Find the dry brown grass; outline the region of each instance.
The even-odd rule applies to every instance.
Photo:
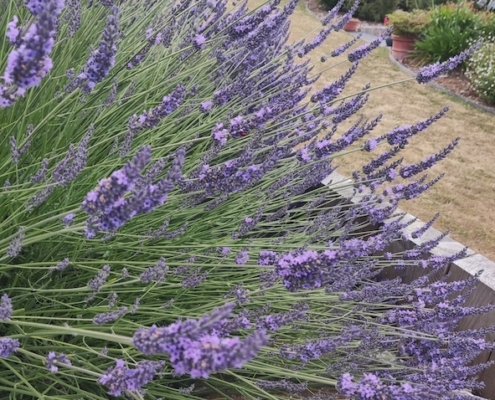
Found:
[[[425,221],[438,212],[442,214],[435,224],[436,229],[451,231],[450,237],[495,261],[495,116],[474,108],[428,86],[420,85],[413,81],[384,88],[371,92],[371,97],[361,114],[370,119],[383,113],[383,119],[374,134],[378,136],[389,131],[398,125],[415,123],[436,113],[446,105],[450,107],[449,113],[426,131],[417,135],[402,153],[406,162],[416,162],[441,149],[460,135],[461,141],[454,153],[435,167],[429,174],[431,178],[443,172],[447,175],[419,198],[401,204],[402,209]],[[388,48],[379,48],[362,62],[357,72],[350,82],[343,95],[353,94],[369,82],[374,87],[409,78],[406,74],[393,65],[388,58]],[[315,91],[333,81],[349,68],[350,63],[346,62],[329,70],[325,69],[345,59],[345,55],[321,64],[320,57],[329,53],[337,46],[349,40],[351,36],[343,31],[332,34],[323,45],[309,55],[315,64],[314,73],[324,71],[315,86]],[[305,37],[313,38],[321,26],[318,20],[306,11],[302,1],[292,19],[291,32],[291,41],[297,41]],[[374,154],[355,152],[337,160],[340,166],[339,172],[348,176]],[[249,0],[250,7],[255,7],[263,3],[259,0]]]

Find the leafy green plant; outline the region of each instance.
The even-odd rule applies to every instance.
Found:
[[[416,10],[412,12],[408,12],[400,10],[399,10],[387,15],[389,21],[388,23],[393,26],[393,34],[398,36],[415,37],[421,35],[430,23],[430,18],[428,13],[420,10]]]
[[[487,42],[483,43],[480,47],[467,62],[466,75],[469,78],[473,88],[480,97],[489,103],[495,105],[495,37],[487,37]]]
[[[448,0],[399,0],[399,8],[405,11],[412,11],[416,9],[423,9],[421,10],[431,9],[436,6],[448,3],[457,2],[459,1]],[[464,0],[459,0],[460,2]]]
[[[354,15],[355,17],[366,21],[381,22],[387,13],[393,12],[397,8],[398,0],[362,0],[359,5]],[[343,5],[341,11],[348,11],[355,2],[352,0],[346,0]],[[338,0],[321,0],[323,4],[330,8],[334,7],[338,2]]]
[[[467,49],[472,41],[479,36],[484,26],[483,21],[482,14],[476,11],[470,3],[460,3],[458,4],[449,4],[436,7],[430,11],[430,16],[431,22],[420,39],[415,45],[418,58],[424,62],[437,61],[444,61]]]

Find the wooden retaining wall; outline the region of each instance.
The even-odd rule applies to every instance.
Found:
[[[481,255],[468,250],[468,257],[452,263],[443,270],[437,272],[432,280],[438,279],[449,273],[448,281],[462,280],[474,275],[481,270],[483,271],[475,290],[466,301],[465,307],[477,307],[495,304],[495,263]],[[403,230],[408,240],[395,242],[388,251],[395,253],[410,249],[439,236],[441,232],[433,228],[428,229],[419,239],[411,238],[411,233],[425,224],[418,220]],[[353,195],[353,190],[349,185],[353,181],[335,172],[321,182],[356,204],[360,197]],[[457,329],[460,331],[470,329],[476,329],[495,325],[495,309],[490,312],[480,315],[469,316],[462,319]],[[412,266],[401,269],[388,269],[383,272],[383,276],[390,279],[400,276],[404,282],[408,283],[432,271]],[[484,389],[474,394],[490,400],[495,400],[495,364],[482,372],[479,377],[486,384]],[[466,247],[447,236],[441,240],[438,246],[432,250],[430,254],[449,256],[457,253]],[[491,361],[495,362],[495,352],[485,351],[475,360],[475,364]],[[405,213],[404,222],[414,220],[415,216]],[[488,334],[488,340],[495,341],[495,334]]]

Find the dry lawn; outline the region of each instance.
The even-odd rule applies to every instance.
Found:
[[[419,133],[401,153],[405,163],[416,162],[441,149],[457,137],[461,137],[461,141],[454,153],[433,168],[429,174],[429,180],[443,172],[447,175],[419,198],[401,203],[401,208],[424,221],[428,220],[437,212],[442,213],[434,226],[440,230],[450,230],[451,237],[494,261],[495,258],[495,115],[476,109],[430,87],[412,81],[389,86],[371,92],[370,100],[360,113],[370,120],[383,113],[383,118],[373,136],[379,136],[399,125],[412,124],[435,114],[447,105],[451,108],[448,114],[426,131]],[[379,48],[363,61],[342,96],[358,92],[367,82],[376,87],[407,79],[408,75],[401,71],[390,62],[387,48]],[[324,64],[320,62],[321,55],[329,54],[335,47],[353,38],[343,31],[332,34],[321,47],[309,54],[314,64],[314,73],[323,72],[315,87],[316,91],[339,77],[351,66],[344,55],[336,59],[329,58]],[[305,5],[302,0],[292,19],[291,32],[291,41],[297,41],[305,37],[311,39],[321,27],[320,21],[306,11]],[[374,153],[356,152],[336,160],[339,165],[339,172],[348,176],[385,147],[379,147]],[[264,3],[259,0],[248,0],[252,8]],[[343,130],[355,121],[355,118],[342,126]]]

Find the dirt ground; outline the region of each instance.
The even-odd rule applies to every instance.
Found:
[[[390,85],[371,92],[370,99],[359,115],[372,119],[383,113],[383,119],[372,135],[377,137],[400,125],[413,124],[435,114],[447,105],[451,108],[448,114],[428,129],[410,140],[410,145],[401,153],[405,163],[417,162],[440,150],[457,137],[461,137],[461,141],[454,153],[433,168],[429,174],[430,180],[443,172],[447,175],[419,198],[401,204],[402,209],[427,222],[436,212],[442,213],[434,226],[441,230],[450,230],[451,237],[494,261],[495,258],[495,115],[474,108],[455,98],[413,81],[403,83]],[[407,79],[407,75],[390,62],[387,48],[379,48],[363,61],[342,96],[346,96],[357,92],[369,82],[374,87],[382,86]],[[323,73],[315,85],[315,91],[339,78],[350,66],[345,55],[335,58],[330,58],[324,63],[320,63],[321,56],[330,54],[332,50],[352,38],[347,32],[332,33],[325,43],[309,55],[314,65],[314,73]],[[320,20],[307,12],[305,3],[301,2],[292,19],[290,42],[304,38],[311,39],[321,28]],[[354,152],[336,160],[339,165],[339,172],[348,176],[384,148],[380,146],[374,153]],[[262,4],[262,0],[248,0],[252,9]],[[354,120],[342,124],[341,131],[350,126]]]

